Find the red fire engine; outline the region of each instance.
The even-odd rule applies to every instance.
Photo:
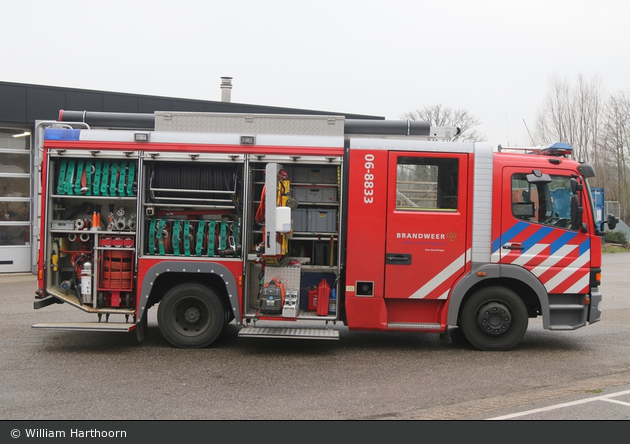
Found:
[[[90,315],[90,322],[38,324],[32,327],[64,330],[136,332],[139,340],[145,338],[149,308],[156,306],[159,330],[174,347],[199,348],[213,343],[231,321],[240,327],[238,337],[339,339],[338,324],[351,330],[440,333],[447,339],[451,329],[459,328],[470,343],[481,350],[509,350],[525,336],[529,318],[541,316],[545,330],[573,330],[600,320],[601,233],[596,225],[587,179],[594,175],[592,166],[570,159],[571,147],[560,143],[546,148],[495,151],[489,144],[443,141],[456,135],[457,128],[434,128],[425,122],[353,120],[330,116],[159,112],[152,114],[127,114],[62,111],[58,122],[40,122],[35,140],[42,151],[41,244],[35,309],[62,302]]]

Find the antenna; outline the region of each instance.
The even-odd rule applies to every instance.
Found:
[[[507,139],[507,143],[508,147],[510,145],[509,140],[509,133],[508,120],[508,116],[506,116],[506,131]]]
[[[529,130],[525,121],[525,119],[523,119],[523,122],[529,135],[531,143],[533,144],[531,145],[535,145],[533,138],[531,135],[530,131]]]

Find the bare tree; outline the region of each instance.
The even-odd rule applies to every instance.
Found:
[[[414,111],[408,112],[400,116],[401,119],[408,120],[428,121],[432,126],[443,127],[457,127],[461,130],[459,135],[452,139],[467,142],[478,142],[486,140],[486,136],[478,132],[474,127],[479,126],[481,122],[475,117],[465,110],[445,107],[441,104],[426,106],[422,109],[418,109]]]
[[[576,84],[572,85],[566,80],[555,75],[550,78],[548,93],[535,119],[535,134],[540,144],[559,142],[569,143],[574,149],[574,158],[591,163],[595,169],[596,177],[589,181],[591,186],[604,187],[606,201],[615,200],[620,202],[623,214],[630,206],[630,140],[630,93],[619,92],[615,94],[604,95],[599,79],[595,78],[587,82],[582,75],[578,76]]]
[[[604,108],[604,122],[602,126],[600,148],[601,154],[604,159],[604,166],[601,173],[603,177],[603,186],[605,187],[607,200],[616,200],[620,202],[621,208],[625,209],[630,208],[630,164],[628,160],[630,156],[630,94],[621,91],[610,96]]]
[[[540,144],[559,142],[569,143],[574,148],[574,158],[585,161],[592,161],[594,166],[598,163],[597,154],[598,131],[600,126],[599,118],[602,104],[602,93],[601,82],[596,78],[588,82],[580,75],[578,76],[577,85],[572,87],[567,80],[554,75],[549,82],[549,90],[543,104],[538,112],[535,123],[535,135]]]

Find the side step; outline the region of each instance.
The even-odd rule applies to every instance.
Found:
[[[339,340],[339,331],[334,329],[300,328],[268,327],[243,327],[238,333],[238,337],[263,338],[280,338],[303,339]]]
[[[97,322],[85,322],[83,323],[44,323],[32,325],[32,328],[41,329],[72,331],[84,331],[107,332],[129,332],[136,328],[136,324],[130,323]]]

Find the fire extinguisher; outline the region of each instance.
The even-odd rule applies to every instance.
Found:
[[[81,269],[81,295],[84,303],[92,304],[92,263],[89,261],[87,261],[82,264]]]
[[[327,315],[329,310],[329,299],[331,290],[329,285],[326,279],[322,279],[318,286],[317,305],[317,315]]]

